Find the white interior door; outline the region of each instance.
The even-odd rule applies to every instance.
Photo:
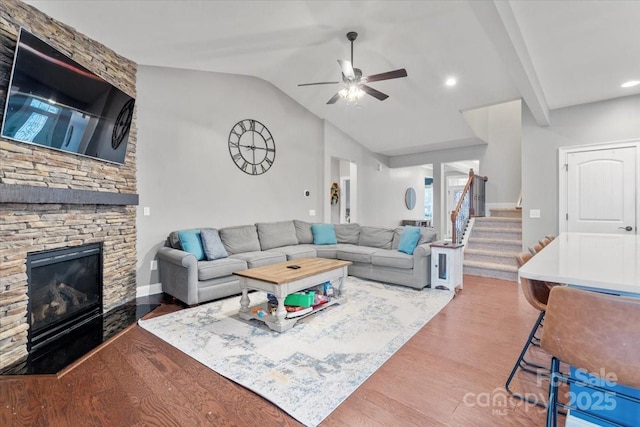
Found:
[[[574,232],[617,233],[637,233],[636,210],[637,202],[636,155],[636,147],[626,147],[580,151],[567,153],[567,231]]]

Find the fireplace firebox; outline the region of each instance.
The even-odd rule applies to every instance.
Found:
[[[27,254],[28,293],[28,318],[29,322],[28,343],[29,351],[35,350],[86,324],[102,314],[103,272],[101,242],[84,245],[31,253]]]

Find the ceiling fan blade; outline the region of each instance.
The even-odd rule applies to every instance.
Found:
[[[316,83],[312,83],[298,84],[299,87],[303,86],[320,85],[337,84],[340,82],[314,82]]]
[[[340,98],[340,97],[339,93],[337,93],[326,103],[329,104],[335,104]]]
[[[350,61],[342,60],[337,60],[342,70],[342,72],[347,79],[354,79],[355,77],[353,67]]]
[[[406,69],[399,69],[379,74],[368,76],[361,79],[362,81],[367,83],[376,81],[392,79],[404,77],[407,77]]]
[[[381,101],[382,101],[388,98],[389,96],[377,90],[366,85],[359,85],[360,88],[365,92]]]

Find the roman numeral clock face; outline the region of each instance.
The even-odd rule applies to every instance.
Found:
[[[250,119],[246,119],[235,124],[230,133],[228,145],[230,154],[237,167],[244,172],[251,175],[260,175],[268,171],[272,165],[275,159],[276,149],[273,137],[267,128],[261,123],[255,120]]]

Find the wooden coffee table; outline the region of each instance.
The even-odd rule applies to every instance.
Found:
[[[306,317],[286,318],[287,312],[284,305],[284,301],[287,295],[316,286],[328,281],[332,283],[334,290],[334,296],[331,300],[318,308],[314,312],[345,300],[343,287],[344,281],[348,274],[347,268],[352,262],[330,259],[316,258],[300,259],[240,271],[232,273],[240,277],[240,286],[242,293],[239,317],[245,320],[255,319],[265,322],[273,331],[282,332],[288,330],[301,318]],[[270,315],[265,305],[262,317],[251,310],[248,289],[258,290],[273,294],[277,298],[278,304],[275,315]],[[287,268],[296,264],[301,268],[295,269]]]

